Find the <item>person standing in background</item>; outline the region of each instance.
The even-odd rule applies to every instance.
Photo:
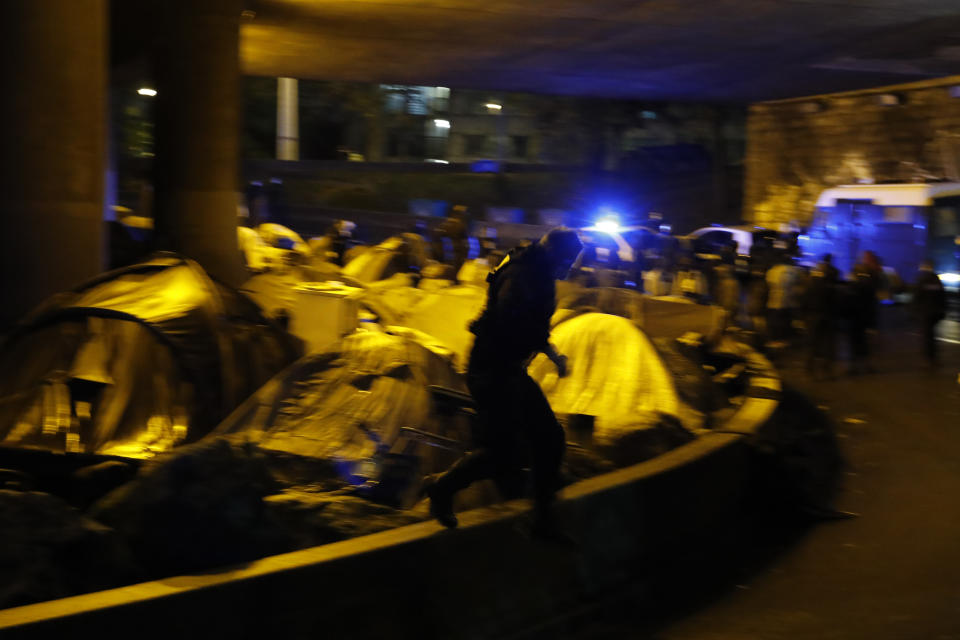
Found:
[[[924,351],[929,366],[934,367],[938,366],[939,362],[936,337],[936,326],[946,316],[946,293],[941,281],[934,271],[932,261],[926,260],[921,263],[918,276],[914,288],[914,306],[921,328]]]
[[[806,367],[808,374],[816,378],[829,378],[833,376],[836,343],[836,269],[831,266],[831,257],[828,253],[819,264],[810,271],[809,277],[802,304],[807,341],[806,346]]]

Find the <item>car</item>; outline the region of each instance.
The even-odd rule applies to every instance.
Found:
[[[791,226],[785,226],[779,230],[763,227],[747,225],[728,226],[713,225],[697,229],[679,239],[685,250],[695,255],[699,260],[708,261],[719,260],[724,253],[734,246],[736,263],[746,266],[756,260],[764,261],[770,258],[774,252],[784,252],[790,255],[797,255],[799,231]]]
[[[602,223],[580,229],[579,234],[584,247],[583,265],[588,267],[625,268],[644,263],[660,255],[666,236],[648,227],[642,226],[630,226],[606,225]]]

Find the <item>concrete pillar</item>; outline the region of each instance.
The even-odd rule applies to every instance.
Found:
[[[48,0],[5,3],[0,29],[0,80],[4,89],[0,104],[0,331],[51,294],[67,289],[102,270],[103,200],[107,70],[107,17],[105,0]]]
[[[156,148],[154,186],[155,190],[155,231],[158,248],[174,250],[197,261],[214,276],[229,284],[238,285],[245,277],[237,243],[238,177],[239,173],[240,83],[238,44],[242,0],[165,0],[156,61]]]
[[[296,78],[278,78],[277,97],[276,156],[278,160],[299,161],[298,89],[298,82]]]

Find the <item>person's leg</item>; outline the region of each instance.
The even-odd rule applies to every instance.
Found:
[[[555,494],[560,482],[560,469],[565,448],[565,434],[539,386],[527,375],[519,387],[523,395],[524,405],[522,429],[529,449],[533,484],[533,497],[536,521],[552,527],[552,506]]]
[[[478,431],[474,449],[467,453],[443,473],[425,479],[423,491],[430,499],[430,513],[446,527],[457,527],[457,520],[453,513],[453,499],[456,493],[477,481],[490,478],[501,478],[503,470],[511,456],[511,437],[515,434],[509,419],[511,401],[508,387],[501,376],[468,374],[468,386],[476,406]],[[498,487],[504,492],[505,481],[498,481]]]
[[[766,318],[767,339],[770,341],[775,341],[779,339],[778,309],[768,308]]]
[[[822,347],[822,351],[824,366],[824,373],[825,377],[830,378],[834,375],[834,371],[837,347],[836,344],[837,339],[836,332],[832,319],[825,319]]]
[[[937,350],[935,329],[937,323],[928,319],[924,319],[922,330],[925,356],[930,364],[936,364],[937,358]]]
[[[864,353],[866,348],[865,341],[865,328],[855,321],[850,324],[849,331],[850,363],[850,373],[858,373],[863,363]]]

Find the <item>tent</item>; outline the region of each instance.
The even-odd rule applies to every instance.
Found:
[[[359,486],[359,493],[391,505],[409,504],[420,475],[445,469],[456,460],[471,441],[471,422],[463,415],[452,415],[433,394],[437,388],[465,394],[463,379],[454,370],[451,352],[421,332],[403,327],[390,327],[387,331],[359,330],[347,335],[324,351],[306,356],[259,390],[217,428],[216,435],[239,435],[265,452],[287,456],[292,470],[308,459],[325,462],[347,483]],[[323,480],[322,472],[313,480]]]
[[[210,279],[196,263],[171,253],[161,253],[142,263],[105,273],[72,291],[53,296],[23,320],[0,345],[0,446],[144,458],[207,434],[228,413],[303,351],[299,341],[265,319],[256,305],[241,294]]]

